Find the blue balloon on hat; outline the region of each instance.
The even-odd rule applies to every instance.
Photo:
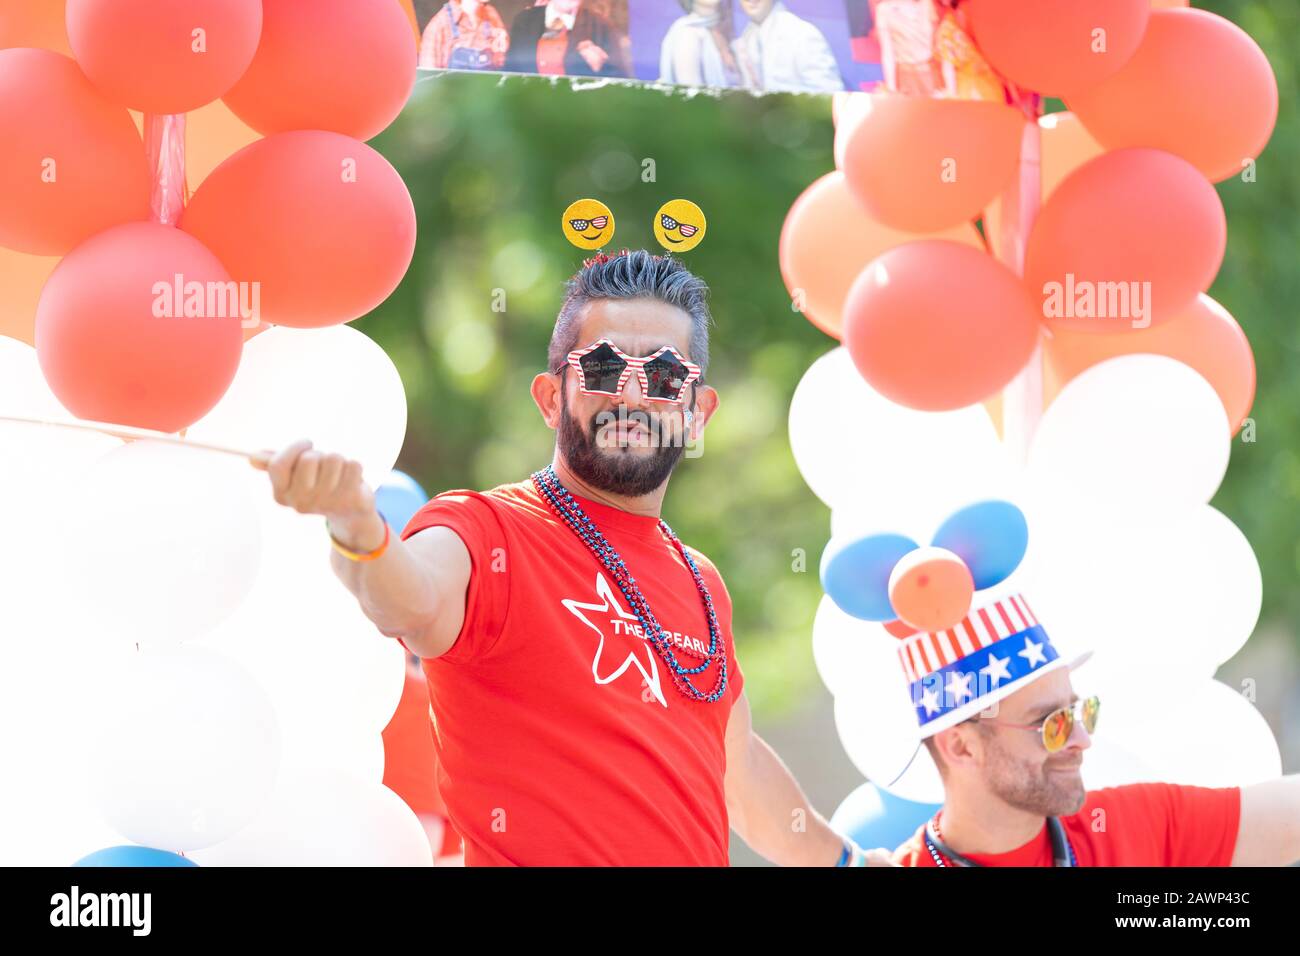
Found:
[[[1024,557],[1028,541],[1028,526],[1023,512],[1012,503],[1000,500],[988,500],[964,507],[945,520],[933,538],[933,545],[953,552],[963,560],[971,572],[976,591],[994,586],[1009,577]]]
[[[394,470],[385,481],[376,491],[375,496],[377,509],[393,531],[400,533],[414,515],[430,498],[415,480],[401,471]]]
[[[172,852],[142,846],[124,845],[98,850],[82,858],[72,865],[76,867],[196,867],[198,863]]]
[[[899,798],[867,781],[849,794],[836,810],[829,821],[832,829],[851,838],[864,849],[882,848],[893,850],[911,838],[922,825],[937,812],[941,805],[920,803]]]
[[[823,554],[821,564],[821,581],[823,589],[843,611],[857,618],[874,621],[891,621],[897,617],[889,601],[888,584],[890,574],[901,558],[920,547],[915,541],[903,535],[890,533],[872,535],[845,542],[832,541]]]

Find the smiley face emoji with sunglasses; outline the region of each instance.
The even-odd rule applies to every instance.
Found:
[[[562,217],[562,230],[566,238],[575,246],[585,249],[599,249],[611,241],[615,230],[615,222],[611,211],[603,202],[588,198],[575,201],[566,208]]]
[[[656,239],[663,247],[671,252],[686,251],[695,248],[704,238],[707,225],[705,217],[699,206],[689,200],[675,199],[663,204],[654,216],[653,231]]]

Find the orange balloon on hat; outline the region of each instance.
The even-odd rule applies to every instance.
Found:
[[[842,336],[844,303],[851,286],[866,265],[882,252],[922,237],[947,239],[981,250],[984,242],[972,223],[966,222],[929,236],[892,229],[871,219],[852,197],[843,172],[836,170],[823,176],[810,185],[791,207],[780,234],[779,259],[783,278],[795,308],[821,330],[837,339]]]
[[[975,588],[971,571],[958,555],[946,549],[937,547],[922,547],[903,557],[892,571],[888,585],[890,602],[899,619],[917,630],[934,632],[948,629],[963,619],[969,611]]]
[[[1256,369],[1251,346],[1239,324],[1221,305],[1203,293],[1175,319],[1151,327],[1110,334],[1056,330],[1044,340],[1045,375],[1044,380],[1044,398],[1049,404],[1065,385],[1091,366],[1120,355],[1142,353],[1165,355],[1187,364],[1203,376],[1215,389],[1223,403],[1229,420],[1230,432],[1235,434],[1250,411],[1256,388]]]
[[[1204,10],[1153,10],[1142,46],[1122,69],[1101,83],[1066,98],[1068,107],[1077,114],[1095,138],[1107,148],[1150,147],[1174,153],[1196,166],[1209,180],[1217,182],[1239,174],[1265,148],[1277,120],[1278,84],[1265,54],[1247,33],[1230,21]]]
[[[850,108],[842,109],[834,148],[836,161],[846,177],[850,190],[871,218],[896,230],[931,234],[975,219],[1016,173],[1025,121],[1023,114],[1009,106],[986,101],[924,98],[890,93],[871,93]]]

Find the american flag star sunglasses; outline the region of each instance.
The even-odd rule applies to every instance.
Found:
[[[661,214],[661,224],[666,231],[679,230],[681,235],[686,238],[690,238],[698,231],[698,227],[684,222],[680,222],[665,214]]]
[[[672,346],[663,346],[650,355],[642,357],[631,356],[622,351],[609,338],[601,338],[587,346],[570,352],[566,363],[578,373],[581,393],[616,396],[622,393],[634,370],[639,377],[642,393],[649,401],[680,403],[687,387],[700,378],[700,367],[685,358]]]
[[[585,232],[588,227],[595,228],[599,230],[603,229],[608,223],[608,216],[600,216],[590,219],[570,219],[569,224],[576,232]]]

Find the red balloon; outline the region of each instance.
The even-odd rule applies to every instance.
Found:
[[[194,423],[215,406],[234,379],[243,344],[238,296],[231,297],[230,277],[216,257],[197,240],[174,228],[153,223],[131,223],[111,228],[75,248],[56,268],[43,289],[36,316],[36,349],[45,378],[62,404],[75,416],[173,433]]]
[[[47,50],[18,48],[0,51],[0,198],[0,246],[35,255],[62,255],[92,235],[118,223],[148,218],[150,181],[143,145],[127,110],[102,100],[71,59]]]
[[[243,148],[212,172],[194,195],[179,225],[210,248],[238,281],[259,282],[262,320],[273,324],[307,329],[338,324],[360,317],[382,303],[403,278],[413,254],[416,234],[415,210],[402,179],[384,157],[370,147],[346,136],[322,131],[301,131],[274,135]]]
[[[262,8],[260,0],[67,0],[67,34],[79,66],[107,98],[133,109],[156,114],[173,114],[191,111],[219,98],[238,80],[252,61],[261,31]]]
[[[1025,282],[1042,304],[1041,314],[1050,326],[1088,331],[1121,332],[1164,321],[1184,310],[1214,281],[1226,249],[1226,218],[1216,191],[1193,166],[1173,155],[1155,149],[1126,149],[1104,154],[1083,165],[1062,182],[1040,212],[1030,234],[1026,253]]]
[[[894,229],[916,233],[936,232],[976,218],[1016,172],[1026,119],[1019,111],[997,103],[968,100],[934,99],[873,92],[855,103],[845,104],[836,133],[835,156],[856,199],[873,219]]]
[[[926,411],[947,410],[968,406],[1002,389],[1026,365],[1038,340],[1039,326],[1034,302],[1016,276],[986,253],[947,240],[920,240],[897,247],[872,260],[851,288],[845,304],[844,342],[859,372],[874,389],[896,403]]]
[[[1166,150],[1190,162],[1215,183],[1241,173],[1247,161],[1259,156],[1271,136],[1278,114],[1278,84],[1267,58],[1254,40],[1234,23],[1205,10],[1153,10],[1144,41],[1128,64],[1108,80],[1069,97],[1069,106],[1098,141],[1107,148],[1148,147]]]
[[[1142,40],[1150,12],[1149,0],[971,0],[964,6],[973,38],[993,69],[1017,85],[1052,97],[1089,87],[1116,72],[1131,58]]]
[[[329,130],[367,141],[393,122],[409,97],[415,79],[417,52],[412,42],[410,23],[401,5],[388,0],[263,0],[262,39],[250,68],[224,98],[230,109],[250,126],[264,134],[307,129]]]

